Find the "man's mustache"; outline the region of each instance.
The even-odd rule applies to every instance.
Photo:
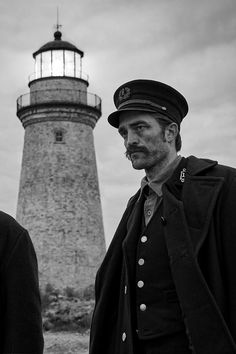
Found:
[[[145,147],[129,147],[128,149],[127,147],[125,154],[128,159],[130,159],[131,154],[134,153],[139,152],[148,153],[148,149]]]

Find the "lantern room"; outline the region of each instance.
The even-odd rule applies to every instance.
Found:
[[[54,34],[54,40],[49,42],[44,45],[37,51],[33,55],[35,62],[35,71],[34,76],[30,78],[30,81],[37,79],[48,77],[59,77],[64,76],[78,78],[82,78],[82,58],[84,53],[75,46],[69,42],[61,40],[62,34],[58,29]]]

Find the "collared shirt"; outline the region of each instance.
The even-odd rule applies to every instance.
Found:
[[[180,162],[182,157],[179,155],[165,168],[163,170],[153,181],[149,182],[145,176],[141,181],[141,193],[144,193],[146,198],[144,204],[144,218],[145,224],[146,226],[151,219],[158,206],[159,206],[162,200],[162,185],[169,179]]]

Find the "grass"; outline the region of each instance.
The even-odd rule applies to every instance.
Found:
[[[50,332],[44,332],[44,342],[45,340],[44,354],[87,354],[88,352],[89,335],[88,332],[84,334],[77,333],[73,332]]]

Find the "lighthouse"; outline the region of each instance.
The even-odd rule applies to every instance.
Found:
[[[25,130],[24,143],[16,218],[29,232],[35,248],[38,260],[40,285],[41,289],[49,284],[55,288],[62,290],[68,287],[79,290],[83,289],[94,283],[95,274],[105,253],[105,242],[94,143],[93,130],[101,114],[101,99],[95,94],[88,92],[89,81],[82,69],[82,60],[84,53],[74,45],[67,41],[62,40],[62,34],[57,27],[53,40],[45,44],[32,55],[35,61],[35,73],[30,76],[29,85],[30,92],[17,98],[17,115]]]

